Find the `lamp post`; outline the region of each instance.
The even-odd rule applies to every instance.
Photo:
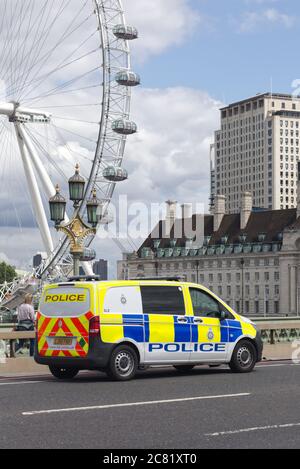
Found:
[[[242,283],[242,309],[241,314],[244,315],[244,271],[245,261],[243,257],[241,260],[241,267]]]
[[[69,222],[65,222],[66,206],[66,199],[60,193],[60,189],[58,185],[56,187],[56,193],[54,197],[50,198],[49,202],[51,219],[55,224],[56,230],[64,233],[68,238],[70,242],[70,252],[73,258],[74,270],[74,276],[79,276],[80,260],[86,260],[84,241],[89,235],[96,233],[96,229],[98,222],[98,208],[100,203],[97,197],[96,190],[93,191],[91,199],[87,201],[87,212],[88,224],[85,223],[78,212],[80,205],[84,198],[85,186],[85,180],[80,174],[79,165],[76,165],[75,174],[69,180],[69,197],[73,204],[75,209],[75,213],[73,217]]]

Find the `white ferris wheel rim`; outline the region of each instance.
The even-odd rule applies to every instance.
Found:
[[[96,19],[97,32],[100,39],[99,52],[101,56],[101,66],[87,71],[81,70],[75,76],[47,90],[42,89],[39,96],[35,85],[43,84],[42,78],[70,70],[98,50],[81,49],[88,43],[91,36],[94,41],[95,31],[85,39],[67,55],[66,62],[61,62],[47,74],[40,65],[47,65],[44,59],[55,54],[56,50],[51,46],[45,48],[46,54],[42,55],[43,49],[39,46],[35,46],[36,53],[35,62],[27,60],[27,64],[31,66],[31,70],[21,70],[24,57],[32,55],[23,46],[23,51],[17,51],[16,70],[10,65],[12,74],[7,93],[10,100],[4,101],[0,98],[0,113],[3,125],[0,134],[7,126],[7,118],[14,126],[31,196],[38,219],[38,224],[48,252],[47,258],[37,273],[42,276],[54,270],[62,262],[65,266],[70,262],[68,251],[68,242],[66,238],[61,238],[56,245],[51,244],[49,227],[39,190],[35,181],[37,176],[47,198],[54,194],[55,181],[51,181],[38,152],[45,153],[45,149],[39,139],[41,135],[30,126],[40,120],[45,126],[50,123],[53,115],[49,111],[63,106],[42,107],[38,106],[52,100],[54,95],[67,96],[68,92],[75,93],[77,84],[79,90],[95,86],[84,81],[88,73],[99,75],[102,83],[100,121],[90,123],[98,125],[97,137],[94,156],[88,171],[86,190],[79,211],[82,215],[92,189],[96,187],[99,191],[103,206],[103,214],[106,214],[117,182],[103,178],[103,170],[109,166],[118,168],[122,165],[127,134],[114,131],[111,124],[118,119],[129,122],[130,113],[131,87],[132,83],[120,83],[115,80],[119,72],[131,71],[129,39],[134,39],[138,36],[128,34],[123,8],[120,0],[76,0],[82,22],[67,26],[60,45],[66,47],[67,38],[79,34],[79,26],[88,26],[91,18]],[[13,26],[9,21],[9,13],[13,14],[12,5],[22,8],[14,22],[15,38],[9,38],[8,32],[1,45],[11,50],[21,44],[21,39],[15,36],[22,31],[22,20],[30,15],[26,29],[27,35],[25,39],[29,39],[29,27],[32,23],[34,0],[11,0],[9,11],[9,0],[1,0],[2,6],[5,10],[6,18],[2,17],[2,26]],[[49,25],[48,31],[54,30],[54,24],[65,9],[70,5],[70,1],[44,0],[38,19],[47,18]],[[88,124],[89,122],[75,118],[73,114],[70,120],[67,116],[60,119]],[[42,26],[37,25],[35,31],[35,38],[41,39]],[[77,133],[56,125],[56,132]],[[114,27],[121,27],[127,34],[116,35]],[[54,4],[59,9],[55,18],[50,11]],[[0,65],[3,58],[8,63],[9,53],[4,52],[0,58]],[[76,108],[76,102],[69,105],[68,109]],[[46,30],[47,21],[44,21],[43,30]],[[79,136],[88,140],[88,135]],[[55,162],[50,161],[56,171]],[[93,241],[90,237],[88,245]],[[85,106],[78,103],[77,107]],[[50,158],[49,151],[46,156]]]

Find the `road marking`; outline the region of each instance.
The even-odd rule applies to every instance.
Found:
[[[58,413],[75,412],[82,411],[99,410],[108,409],[129,407],[140,406],[155,405],[160,404],[168,404],[201,400],[223,399],[228,398],[247,397],[251,395],[250,393],[241,393],[237,394],[233,394],[212,396],[205,396],[186,398],[182,398],[166,400],[149,401],[141,402],[114,404],[95,406],[83,407],[67,408],[47,410],[35,411],[27,412],[23,412],[22,415],[26,416],[30,416],[42,414],[49,414]]]
[[[292,423],[294,424],[290,424],[272,425],[268,426],[256,427],[244,429],[229,431],[219,432],[206,434],[205,436],[214,437],[225,436],[230,435],[234,435],[243,433],[247,433],[259,431],[263,431],[277,429],[285,429],[289,428],[300,427],[300,423]]]
[[[20,381],[16,382],[6,382],[4,383],[0,382],[0,386],[6,386],[15,385],[34,384],[43,383],[46,381]]]
[[[257,365],[256,368],[268,368],[279,367],[283,367],[298,366],[295,364],[270,364],[266,365]]]

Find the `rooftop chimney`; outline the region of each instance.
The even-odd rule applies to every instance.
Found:
[[[215,196],[214,215],[214,232],[218,231],[220,227],[222,221],[225,214],[225,201],[226,199],[224,195],[217,195]]]
[[[188,219],[192,217],[192,204],[183,204],[181,205],[182,215],[182,219]]]
[[[252,212],[253,206],[252,194],[248,192],[244,192],[242,195],[241,216],[241,227],[240,225],[241,230],[245,230],[246,227],[248,223],[250,216]]]
[[[166,231],[165,235],[168,239],[170,237],[171,231],[177,217],[177,203],[178,202],[169,200],[169,201],[166,202],[167,209],[166,216]]]

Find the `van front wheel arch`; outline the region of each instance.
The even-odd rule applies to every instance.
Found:
[[[238,342],[233,352],[231,360],[229,365],[231,370],[235,373],[247,373],[252,372],[257,362],[257,351],[255,345],[250,340],[244,339]]]
[[[108,366],[107,371],[108,376],[117,381],[127,381],[132,379],[135,377],[138,367],[139,362],[138,355],[134,348],[130,345],[125,344],[121,344],[114,349],[111,355]]]

